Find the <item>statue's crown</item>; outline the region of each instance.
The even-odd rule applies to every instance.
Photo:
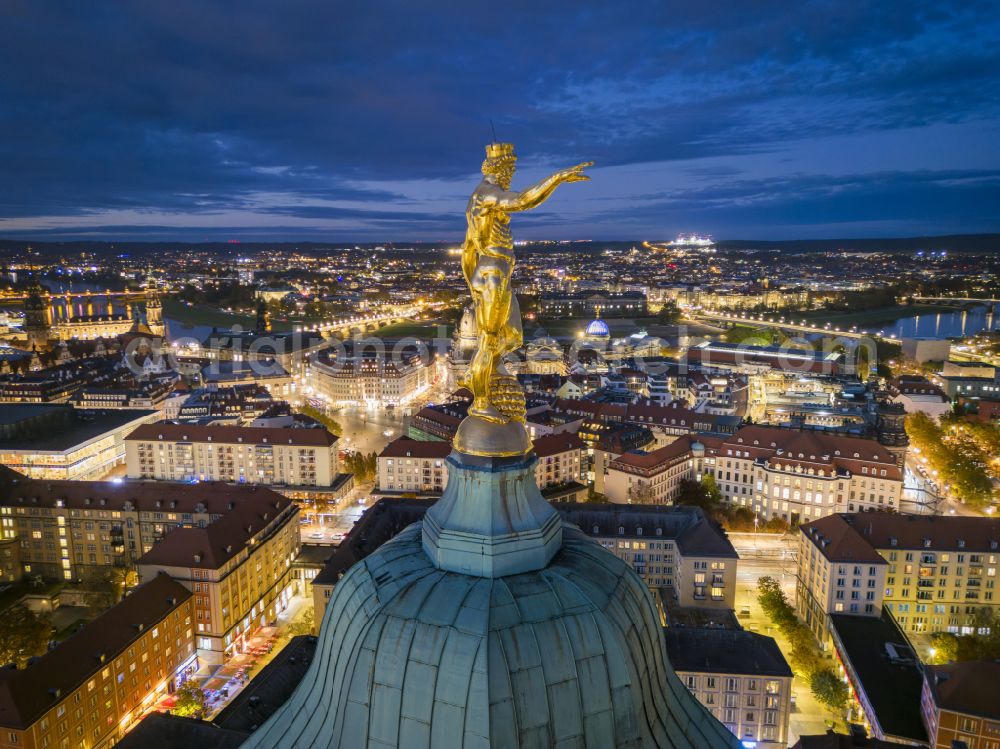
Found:
[[[515,157],[514,148],[513,144],[493,142],[486,146],[486,154],[487,158],[511,158]]]

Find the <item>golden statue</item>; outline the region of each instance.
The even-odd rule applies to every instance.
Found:
[[[543,203],[560,184],[590,180],[582,171],[593,163],[586,162],[554,174],[520,192],[510,190],[516,160],[513,145],[505,143],[491,143],[486,148],[486,158],[482,165],[483,180],[473,192],[466,210],[468,228],[462,252],[462,269],[471,293],[478,332],[478,348],[462,384],[470,389],[474,398],[469,410],[469,418],[461,425],[455,440],[456,449],[470,454],[497,456],[521,454],[531,448],[524,427],[525,418],[524,396],[516,380],[503,368],[502,357],[518,349],[524,340],[518,303],[510,285],[515,261],[509,224],[511,212],[529,210]],[[484,429],[485,425],[496,425],[503,428]]]

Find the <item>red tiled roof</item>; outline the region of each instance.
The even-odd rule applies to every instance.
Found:
[[[937,666],[928,666],[925,675],[935,702],[940,709],[963,714],[979,716],[993,720],[1000,720],[1000,702],[996,694],[996,685],[1000,683],[1000,661],[972,661],[951,663]]]
[[[378,457],[383,458],[401,458],[410,457],[430,459],[442,459],[448,456],[452,450],[451,443],[442,441],[427,441],[415,440],[404,435],[387,444]]]
[[[648,470],[667,466],[688,455],[691,449],[692,439],[687,436],[683,436],[669,444],[649,452],[631,452],[620,455],[609,463],[609,468],[623,468],[630,467]]]
[[[126,441],[164,441],[234,443],[241,442],[245,444],[287,444],[303,446],[331,447],[339,438],[325,429],[317,428],[245,427],[222,425],[210,425],[154,423],[139,426],[126,437]]]
[[[577,435],[570,433],[556,433],[539,437],[533,440],[533,448],[537,457],[541,458],[573,450],[579,450],[583,448],[583,442]]]
[[[251,538],[273,523],[292,505],[293,511],[288,513],[284,522],[289,522],[298,512],[292,501],[280,495],[269,498],[257,497],[238,503],[218,519],[204,527],[178,527],[171,531],[138,560],[137,565],[218,569],[241,552]]]
[[[449,442],[439,441],[423,441],[401,436],[388,444],[379,455],[380,458],[403,458],[408,457],[428,459],[443,459],[450,454],[452,447]],[[567,433],[558,433],[537,438],[533,442],[535,454],[539,457],[544,457],[583,447],[583,443],[575,434]]]
[[[803,430],[778,427],[752,425],[742,427],[718,448],[717,454],[722,457],[728,449],[748,453],[751,458],[762,458],[771,462],[811,467],[838,468],[861,474],[863,468],[885,470],[887,479],[902,480],[902,473],[891,452],[875,440],[831,434],[814,430]]]
[[[854,525],[869,544],[878,549],[900,548],[916,550],[926,548],[933,550],[996,553],[1000,548],[1000,518],[993,517],[916,515],[880,512],[867,512],[853,515]]]
[[[850,522],[844,515],[835,514],[801,525],[800,530],[821,552],[827,559],[837,562],[858,562],[868,564],[887,564],[884,560]]]
[[[208,514],[224,514],[230,505],[258,499],[272,502],[284,497],[268,488],[260,486],[235,485],[219,482],[186,483],[151,481],[126,481],[120,482],[31,479],[5,466],[0,466],[0,505],[15,507],[54,507],[61,501],[66,508],[123,510],[126,503],[131,503],[133,511],[162,511],[178,513],[194,513],[200,503]]]

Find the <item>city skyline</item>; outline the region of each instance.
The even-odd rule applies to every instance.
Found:
[[[1000,122],[994,86],[1000,66],[1000,17],[995,6],[969,3],[854,6],[809,2],[792,9],[735,4],[635,6],[632,12],[574,5],[509,9],[503,25],[486,9],[437,5],[417,15],[372,5],[359,12],[297,4],[280,12],[250,3],[236,16],[213,3],[154,5],[109,14],[83,8],[15,4],[0,35],[0,57],[7,73],[0,82],[0,176],[9,187],[0,205],[0,238],[216,241],[222,240],[457,241],[462,235],[461,213],[485,144],[495,135],[518,146],[517,188],[558,165],[594,158],[594,181],[517,220],[520,236],[536,239],[670,238],[678,232],[701,231],[723,238],[797,239],[994,232],[1000,230],[1000,153],[995,145]]]

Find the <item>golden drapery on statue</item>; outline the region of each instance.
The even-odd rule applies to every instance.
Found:
[[[483,179],[470,198],[466,212],[468,226],[462,254],[462,269],[471,293],[478,334],[478,347],[463,383],[474,395],[468,417],[460,426],[454,442],[456,449],[469,454],[488,456],[508,456],[526,453],[531,446],[524,427],[525,415],[524,395],[517,381],[503,366],[502,357],[518,349],[523,341],[520,311],[511,283],[515,260],[509,224],[511,212],[529,210],[542,204],[561,183],[585,181],[590,178],[581,172],[593,162],[586,162],[554,174],[520,192],[510,190],[516,159],[513,144],[492,142],[486,148],[486,158],[482,165]]]

